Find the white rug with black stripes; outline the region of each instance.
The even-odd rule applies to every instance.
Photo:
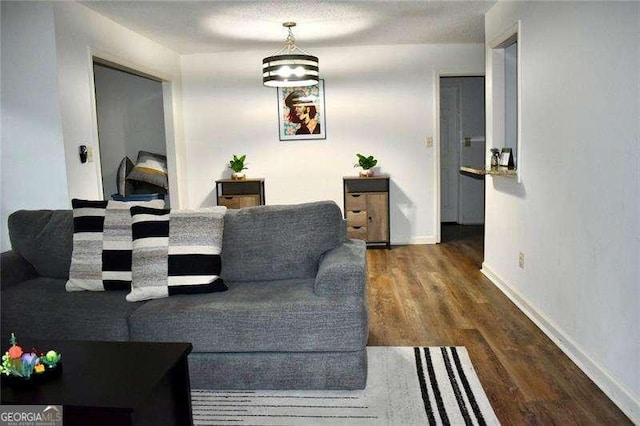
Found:
[[[499,425],[498,420],[479,381],[465,347],[438,347],[422,348],[400,347],[368,347],[368,380],[366,389],[353,391],[192,391],[193,417],[195,425],[422,425],[426,424],[451,425]]]

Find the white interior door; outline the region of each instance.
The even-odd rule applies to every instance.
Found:
[[[459,175],[460,159],[459,160],[460,140],[459,100],[460,92],[459,87],[446,86],[441,84],[440,93],[440,153],[441,157],[440,161],[441,167],[441,222],[458,222],[459,202]]]

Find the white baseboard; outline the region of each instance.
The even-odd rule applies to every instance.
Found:
[[[640,399],[632,393],[603,367],[591,358],[558,326],[535,309],[518,291],[514,289],[498,275],[484,261],[481,272],[490,280],[569,357],[635,424],[640,424]]]

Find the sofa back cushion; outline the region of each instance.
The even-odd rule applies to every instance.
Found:
[[[340,209],[334,202],[326,201],[286,206],[263,206],[237,210],[228,210],[225,216],[222,252],[222,278],[227,281],[272,280],[294,278],[309,278],[315,276],[320,256],[325,252],[339,245],[345,236],[345,228]],[[40,276],[68,279],[73,245],[73,215],[71,210],[21,210],[11,214],[8,219],[9,234],[13,249],[33,265]]]
[[[340,244],[345,235],[345,227],[340,208],[332,200],[305,204],[262,206],[236,210],[228,210],[225,218],[222,257],[222,278],[226,281],[234,281],[273,280],[315,277],[319,261],[322,254]]]
[[[68,278],[73,244],[73,216],[71,210],[20,210],[11,214],[8,219],[8,226],[12,249],[28,261],[42,277],[61,278]]]

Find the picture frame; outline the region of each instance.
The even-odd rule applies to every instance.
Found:
[[[501,153],[499,164],[499,166],[503,167],[507,167],[509,169],[513,169],[514,167],[514,163],[513,159],[512,148],[502,148]]]
[[[282,141],[293,140],[311,140],[326,139],[326,122],[324,90],[324,80],[321,79],[317,85],[302,87],[281,87],[277,88],[278,104],[279,132],[279,139]]]

